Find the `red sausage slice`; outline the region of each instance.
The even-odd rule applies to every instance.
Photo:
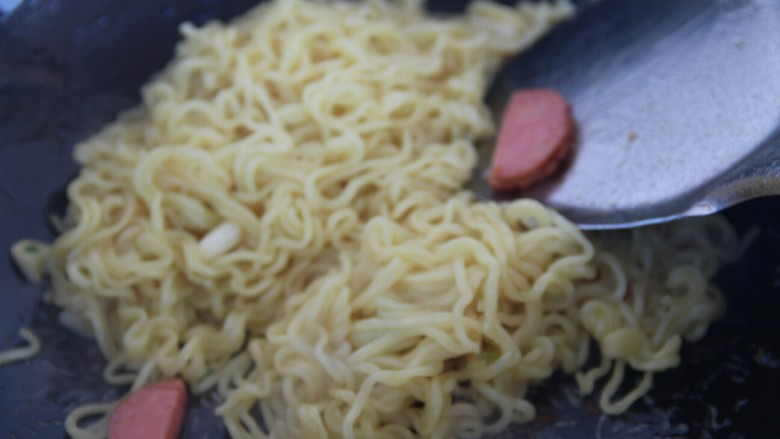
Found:
[[[180,378],[171,378],[151,384],[129,395],[112,413],[109,418],[108,433],[108,439],[177,439],[180,433],[187,402],[187,391],[186,386]]]
[[[539,89],[540,90],[521,90],[513,93],[503,119],[493,157],[489,182],[492,188],[497,191],[525,188],[552,174],[566,157],[570,151],[575,129],[570,104],[556,91]]]

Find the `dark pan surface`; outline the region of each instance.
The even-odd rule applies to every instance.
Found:
[[[100,374],[105,363],[94,344],[70,333],[56,323],[57,310],[41,302],[41,290],[25,283],[12,265],[6,250],[22,236],[50,240],[54,237],[46,222],[47,214],[64,208],[63,186],[79,171],[70,157],[73,144],[113,119],[118,111],[136,104],[138,86],[170,57],[176,37],[175,24],[187,18],[199,23],[212,18],[228,18],[246,9],[254,1],[242,0],[147,1],[91,0],[29,0],[12,15],[0,18],[0,226],[0,247],[4,254],[0,267],[0,349],[19,344],[18,327],[28,326],[43,339],[43,351],[31,360],[0,367],[0,438],[64,438],[63,422],[67,413],[81,403],[116,400],[126,390],[106,386]],[[602,416],[595,397],[580,398],[572,378],[559,376],[533,389],[531,399],[537,403],[538,418],[530,425],[514,426],[499,438],[612,438],[625,437],[780,438],[780,325],[775,315],[780,308],[780,199],[764,198],[733,208],[726,213],[741,230],[759,226],[761,233],[741,262],[724,270],[718,279],[728,298],[728,313],[699,344],[685,347],[682,367],[656,376],[654,390],[623,416]],[[212,413],[214,398],[193,399],[182,438],[219,438],[227,436],[219,420]],[[445,9],[464,2],[432,1],[433,8]],[[599,7],[613,6],[622,0],[605,0]]]

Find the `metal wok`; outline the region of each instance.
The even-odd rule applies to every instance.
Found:
[[[251,7],[252,0],[177,0],[151,1],[89,0],[26,0],[12,12],[0,16],[0,249],[5,253],[16,240],[27,236],[50,241],[54,236],[46,217],[65,208],[64,186],[78,171],[70,156],[74,144],[114,118],[117,112],[138,103],[138,87],[172,55],[179,21],[190,20],[201,23],[214,18],[227,19]],[[684,347],[682,367],[657,375],[653,390],[622,416],[602,416],[595,397],[580,397],[572,378],[558,376],[532,389],[530,398],[537,403],[538,419],[527,425],[514,425],[498,438],[672,437],[780,438],[777,410],[780,406],[780,325],[775,315],[780,306],[780,200],[764,197],[733,208],[725,212],[740,230],[758,226],[760,234],[743,259],[720,273],[719,282],[727,296],[728,314],[713,327],[701,343]],[[0,367],[0,438],[64,438],[63,420],[68,412],[81,403],[116,400],[127,390],[104,384],[101,374],[105,361],[94,344],[67,331],[57,323],[57,309],[42,302],[40,289],[24,282],[6,255],[0,264],[0,347],[7,348],[19,343],[18,328],[27,325],[42,338],[43,350],[33,359]],[[191,400],[182,438],[227,438],[222,422],[211,412],[216,402],[211,396]],[[434,10],[453,10],[463,6],[464,1],[437,0],[429,3]],[[636,8],[639,3],[606,0],[592,8]],[[0,2],[6,9],[13,2]]]

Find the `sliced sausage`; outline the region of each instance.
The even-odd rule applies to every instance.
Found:
[[[575,130],[570,104],[558,93],[551,90],[538,89],[536,90],[520,90],[513,93],[502,121],[493,157],[489,182],[493,190],[500,191],[526,188],[553,173],[570,152]]]
[[[131,394],[122,401],[109,417],[108,434],[108,439],[177,439],[180,433],[187,402],[187,391],[185,383],[180,378],[172,378],[150,384]]]

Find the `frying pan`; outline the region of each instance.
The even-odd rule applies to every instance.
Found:
[[[65,209],[63,189],[78,170],[71,158],[72,146],[113,119],[119,111],[137,104],[139,86],[172,55],[177,23],[187,19],[199,24],[211,19],[227,19],[248,9],[254,0],[166,0],[162,1],[78,0],[28,0],[0,18],[0,247],[5,253],[15,241],[25,236],[49,241],[55,236],[47,224],[48,215]],[[529,391],[538,409],[537,419],[528,425],[513,426],[497,437],[505,438],[672,437],[780,438],[777,410],[780,406],[780,324],[775,316],[780,304],[780,199],[762,198],[734,207],[725,213],[740,231],[758,227],[759,234],[740,262],[723,269],[717,280],[727,297],[728,312],[699,344],[684,346],[682,367],[657,375],[653,390],[622,416],[602,416],[595,397],[580,397],[572,378],[558,375]],[[70,333],[57,323],[57,309],[42,301],[40,288],[25,283],[6,255],[0,264],[0,349],[19,345],[18,328],[28,326],[42,338],[43,350],[33,359],[0,367],[0,438],[64,438],[63,422],[67,413],[79,404],[119,399],[127,389],[105,385],[101,376],[105,362],[94,343]],[[224,427],[212,411],[217,402],[213,396],[191,399],[182,438],[227,438]],[[433,10],[452,11],[463,7],[465,1],[429,1]],[[606,0],[593,8],[636,8],[640,3]],[[15,2],[5,0],[0,5],[7,8]]]

